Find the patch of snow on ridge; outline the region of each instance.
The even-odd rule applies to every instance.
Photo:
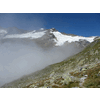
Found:
[[[56,46],[60,46],[64,44],[66,41],[70,43],[73,42],[81,40],[86,40],[90,42],[94,42],[93,41],[95,37],[89,37],[75,36],[69,36],[62,34],[61,33],[57,31],[58,32],[50,32],[54,34],[56,38],[55,41],[56,42]],[[56,41],[56,39],[57,39],[57,40]]]
[[[44,28],[40,28],[40,30],[44,30]]]
[[[0,33],[7,34],[7,31],[5,30],[0,30]]]
[[[23,33],[25,34],[20,34],[8,35],[3,38],[30,38],[31,39],[38,38],[42,37],[45,33],[47,31],[39,32],[31,31],[33,32]]]

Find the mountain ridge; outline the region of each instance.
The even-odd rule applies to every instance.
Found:
[[[7,35],[7,32],[5,37],[4,35],[4,39],[8,38],[12,39],[10,38],[20,38],[25,39],[23,38],[36,39],[41,38],[47,34],[49,34],[48,37],[51,38],[50,35],[51,35],[55,43],[56,43],[55,46],[60,46],[64,44],[65,42],[72,43],[70,42],[75,42],[81,40],[85,40],[89,42],[92,42],[96,37],[97,36],[89,37],[84,37],[75,35],[62,33],[58,31],[54,28],[50,29],[46,29],[48,30],[44,29],[38,31],[37,29],[37,31],[35,30],[28,32],[25,33],[24,31],[22,34],[17,34],[15,33],[16,34],[11,34],[11,33]],[[12,33],[14,33],[14,32],[13,30]]]

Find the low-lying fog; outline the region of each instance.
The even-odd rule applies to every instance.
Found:
[[[5,85],[3,84],[8,83],[21,77],[24,75],[26,75],[34,72],[38,70],[42,69],[47,66],[51,64],[59,62],[74,54],[75,53],[80,51],[80,49],[75,47],[75,46],[73,43],[72,45],[68,45],[60,47],[56,47],[46,50],[45,50],[38,46],[34,43],[33,43],[29,45],[24,43],[24,44],[20,42],[3,42],[5,43],[0,43],[0,86]]]

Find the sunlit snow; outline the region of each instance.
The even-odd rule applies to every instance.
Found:
[[[24,34],[20,34],[8,35],[3,38],[30,38],[31,39],[38,38],[42,37],[45,33],[45,31],[41,32],[37,32],[34,31],[30,32]]]
[[[50,33],[53,33],[55,35],[56,39],[53,40],[57,43],[54,45],[59,46],[63,45],[66,41],[70,43],[73,42],[81,40],[86,40],[90,42],[94,42],[93,41],[95,37],[96,36],[91,37],[87,37],[77,36],[73,36],[65,35],[57,31],[52,31],[52,29],[50,29]],[[46,34],[46,31],[43,31],[37,32],[34,30],[35,31],[27,32],[29,33],[19,34],[7,35],[3,38],[28,38],[32,39],[39,38]],[[42,29],[42,28],[41,27],[41,29]]]
[[[70,43],[73,42],[81,40],[86,40],[90,42],[94,42],[93,41],[95,37],[88,37],[76,36],[72,36],[64,35],[57,31],[58,32],[52,32],[55,36],[56,37],[55,42],[56,42],[56,46],[60,46],[64,44],[66,41]]]
[[[7,34],[7,31],[5,30],[0,30],[0,34],[3,33],[3,34]]]

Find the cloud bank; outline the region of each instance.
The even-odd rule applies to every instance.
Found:
[[[80,51],[80,49],[75,47],[75,45],[73,44],[59,47],[55,47],[45,50],[40,47],[33,42],[34,43],[27,44],[27,42],[24,43],[20,42],[10,42],[6,41],[8,42],[0,43],[0,86],[5,85],[3,84],[8,83],[21,77],[25,75],[27,75],[34,72],[38,70],[40,70],[51,64],[53,64],[59,62],[76,53]]]

